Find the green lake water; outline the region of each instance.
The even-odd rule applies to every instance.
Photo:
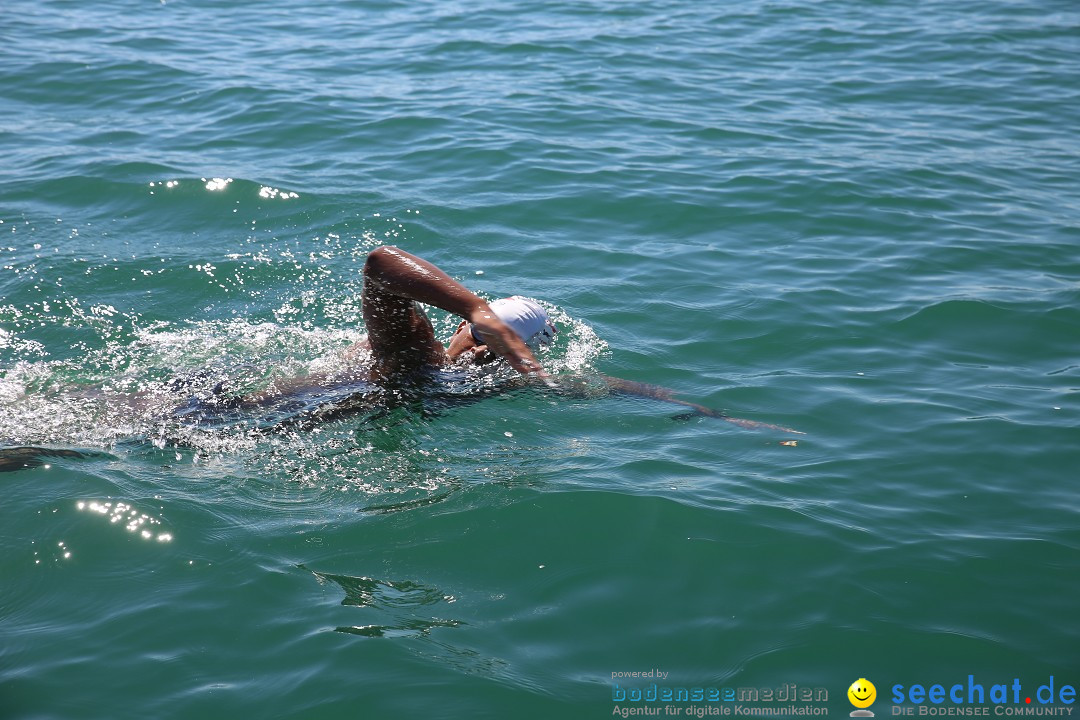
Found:
[[[990,718],[1018,709],[1077,711],[1059,691],[1080,682],[1080,8],[1073,2],[834,0],[479,3],[6,0],[0,17],[0,444],[83,451],[0,476],[0,718],[606,718],[622,708],[655,709],[670,717],[788,703],[619,699],[619,691],[791,687],[826,690],[827,699],[800,704],[837,719],[853,711],[846,689],[859,677],[877,685],[877,718],[901,708],[974,709],[970,703],[911,701],[910,686],[1021,685],[1018,701],[982,703]],[[123,399],[183,378],[197,391],[221,380],[249,389],[332,365],[335,354],[363,336],[359,274],[368,251],[386,242],[426,257],[487,299],[518,293],[543,300],[561,332],[540,358],[573,392],[507,387],[503,375],[442,386],[322,423],[266,428],[296,410],[203,423],[146,412]],[[744,428],[661,401],[605,392],[601,374],[661,385],[688,401],[806,434]],[[430,314],[444,337],[456,321],[437,309]],[[1053,678],[1054,702],[1036,693]]]

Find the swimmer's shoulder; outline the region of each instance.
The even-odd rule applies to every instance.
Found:
[[[366,364],[371,364],[371,346],[367,334],[358,341],[351,345],[343,351],[343,359],[347,365]]]

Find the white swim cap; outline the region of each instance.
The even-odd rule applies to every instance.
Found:
[[[489,305],[494,314],[515,332],[527,344],[537,343],[546,344],[552,342],[557,332],[545,309],[532,299],[516,296],[494,300]],[[474,329],[473,335],[476,340],[484,344]]]

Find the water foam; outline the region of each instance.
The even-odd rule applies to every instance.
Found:
[[[4,444],[70,446],[117,449],[147,444],[163,452],[163,461],[171,461],[176,447],[176,460],[205,466],[210,458],[232,458],[259,471],[316,484],[329,483],[369,493],[396,486],[433,493],[446,485],[447,468],[438,453],[422,446],[425,398],[367,388],[358,397],[355,386],[309,392],[265,408],[203,412],[200,401],[213,405],[215,389],[225,385],[232,395],[255,393],[284,378],[331,373],[342,364],[342,352],[364,336],[361,327],[317,327],[233,318],[172,324],[160,322],[135,329],[124,342],[115,328],[100,327],[105,344],[74,359],[36,358],[36,348],[25,344],[21,352],[29,357],[15,361],[0,377],[0,436]],[[607,347],[591,327],[551,304],[547,308],[560,331],[555,345],[540,349],[539,359],[554,376],[586,372]],[[472,372],[447,373],[433,389],[443,406],[454,398],[469,400],[520,384],[520,378],[503,363]],[[452,330],[456,318],[433,313],[436,330]],[[319,422],[343,417],[345,422]],[[9,332],[12,347],[19,339]]]

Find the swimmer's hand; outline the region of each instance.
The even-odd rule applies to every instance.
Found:
[[[660,386],[637,382],[609,376],[600,376],[612,391],[660,400],[688,407],[694,410],[696,414],[715,418],[750,429],[767,429],[803,435],[804,432],[790,428],[763,422],[730,416],[726,412],[676,398],[672,390]]]
[[[550,376],[539,363],[530,349],[518,335],[493,313],[487,303],[482,303],[471,312],[467,319],[486,342],[488,350],[506,359],[515,370],[524,375],[534,374],[546,383],[550,383]]]

